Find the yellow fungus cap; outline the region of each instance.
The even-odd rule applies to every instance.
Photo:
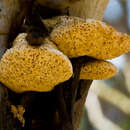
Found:
[[[103,60],[106,59],[111,59],[119,56],[123,54],[123,53],[127,53],[130,49],[130,36],[129,36],[126,34],[120,33],[110,26],[100,21],[89,19],[85,21],[82,19],[70,16],[61,16],[59,17],[53,18],[51,23],[51,20],[46,21],[48,20],[43,21],[48,28],[53,28],[53,29],[50,35],[50,39],[56,44],[59,50],[60,50],[69,57],[71,58],[75,57],[84,56],[86,55],[94,58]],[[56,22],[57,19],[57,24]]]
[[[88,62],[85,64],[84,65],[81,69],[80,75],[80,79],[84,79],[95,80],[101,80],[105,79],[110,78],[117,74],[117,68],[111,63],[107,61],[93,60],[89,62]]]
[[[9,48],[3,56],[0,63],[0,81],[6,85],[7,87],[16,92],[19,93],[26,91],[33,91],[44,92],[52,90],[56,85],[67,80],[71,77],[73,72],[71,63],[67,57],[61,52],[57,50],[55,45],[47,39],[46,39],[42,45],[37,47],[31,46],[28,44],[25,38],[27,34],[23,33],[18,36],[14,42],[14,46],[10,49]]]

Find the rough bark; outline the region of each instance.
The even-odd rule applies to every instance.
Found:
[[[29,92],[21,94],[17,94],[9,90],[3,85],[1,83],[0,90],[0,130],[38,130],[43,130],[41,129],[50,130],[78,130],[81,117],[82,117],[82,111],[87,95],[88,91],[92,81],[83,80],[79,81],[79,75],[80,69],[84,61],[84,57],[80,59],[72,59],[73,66],[74,70],[74,76],[70,80],[55,87],[53,91],[45,93]],[[19,31],[19,27],[24,16],[24,12],[22,12],[24,6],[23,1],[15,0],[0,0],[0,15],[1,13],[0,22],[0,57],[8,47],[8,43],[10,39],[12,40],[16,36]],[[108,0],[82,0],[74,4],[69,8],[70,15],[81,17],[85,19],[88,18],[93,18],[101,20],[107,4]],[[26,111],[24,115],[25,121],[25,127],[22,128],[21,124],[18,120],[13,118],[13,115],[10,110],[11,105],[22,105],[25,107]],[[14,30],[14,32],[11,31]],[[11,38],[10,37],[11,34]]]
[[[0,57],[1,57],[7,48],[8,46],[9,33],[13,30],[10,30],[13,28],[11,27],[15,25],[17,29],[16,21],[19,19],[20,20],[18,16],[21,16],[19,15],[21,11],[21,10],[23,7],[23,1],[25,0],[0,0]]]
[[[70,7],[70,15],[77,16],[85,19],[87,18],[91,18],[99,20],[103,20],[102,19],[104,15],[104,12],[109,1],[110,0],[83,0],[79,1],[74,4]]]

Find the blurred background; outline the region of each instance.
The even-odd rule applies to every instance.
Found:
[[[82,121],[81,120],[80,130],[130,130],[130,53],[127,54],[110,61],[114,63],[118,68],[119,72],[116,76],[108,80],[100,81],[99,80],[93,81],[92,85],[89,91],[84,110]],[[110,0],[110,1],[107,7],[104,17],[104,21],[112,26],[119,31],[125,33],[130,34],[130,0]]]

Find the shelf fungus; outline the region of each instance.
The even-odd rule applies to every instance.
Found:
[[[40,46],[31,46],[27,43],[26,38],[27,33],[22,33],[15,39],[14,44],[12,48],[7,50],[5,54],[3,56],[0,63],[0,81],[6,85],[7,87],[16,92],[19,93],[27,91],[33,91],[44,92],[52,90],[56,85],[67,80],[71,77],[73,72],[71,63],[67,57],[61,52],[60,52],[52,42],[47,39],[43,42],[45,43]]]
[[[111,59],[119,56],[123,54],[123,53],[127,53],[130,49],[130,36],[126,34],[120,33],[110,26],[100,21],[95,20],[91,19],[84,20],[76,17],[68,16],[60,16],[58,17],[54,17],[53,19],[43,20],[43,22],[49,30],[51,29],[50,39],[58,46],[59,50],[60,50],[70,58],[82,56],[89,56],[94,58],[103,60],[107,59]]]
[[[80,79],[89,80],[101,80],[105,79],[110,78],[117,74],[117,72],[118,72],[116,67],[111,63],[107,61],[97,60],[94,60],[90,61],[83,65],[83,67],[81,69],[80,75]]]

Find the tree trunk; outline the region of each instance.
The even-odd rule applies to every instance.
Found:
[[[80,122],[82,116],[82,112],[89,88],[92,82],[92,81],[83,80],[79,80],[79,75],[80,69],[84,61],[84,57],[71,60],[73,65],[74,71],[74,76],[69,80],[55,87],[54,91],[44,93],[32,92],[28,92],[20,94],[17,94],[9,90],[2,84],[0,86],[0,130],[44,130],[78,130]],[[21,24],[24,17],[24,12],[20,11],[25,7],[24,0],[1,0],[0,3],[0,56],[2,56],[5,51],[8,47],[8,42],[14,39],[12,36],[16,36],[19,31],[19,27]],[[88,18],[92,18],[102,20],[103,16],[108,0],[82,0],[72,5],[69,9],[70,15],[81,17],[85,19]],[[18,105],[22,105],[25,109],[24,117],[25,121],[25,125],[23,128],[18,119],[14,119],[13,114],[11,111],[11,105],[17,106]]]

